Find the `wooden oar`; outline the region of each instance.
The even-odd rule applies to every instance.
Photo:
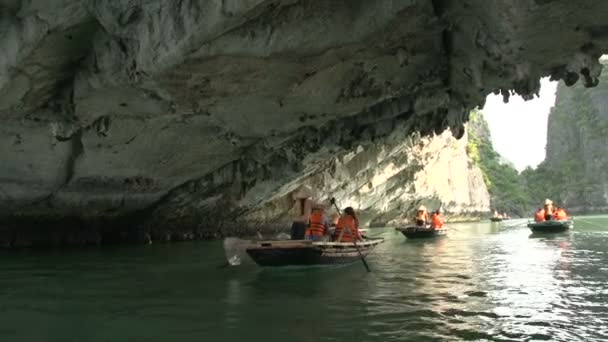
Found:
[[[451,226],[444,225],[443,228],[449,230],[454,230],[459,232],[463,232],[463,230],[457,229]]]
[[[367,272],[371,272],[371,270],[368,265],[359,247],[356,242],[356,241],[358,237],[351,229],[348,225],[345,225],[346,229],[348,229],[353,237],[354,237],[353,243],[361,259],[361,260],[367,271]],[[332,196],[331,201],[331,202],[335,207],[337,211],[340,218],[342,217],[341,211],[340,210],[336,203],[334,198]],[[340,242],[343,236],[345,229],[342,229],[342,230],[337,241]]]

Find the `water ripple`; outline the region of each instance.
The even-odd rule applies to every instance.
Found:
[[[570,234],[531,237],[528,228],[483,224],[461,224],[445,238],[426,241],[407,241],[403,236],[386,231],[387,239],[368,260],[374,272],[366,273],[360,264],[337,268],[291,269],[261,269],[252,265],[219,270],[223,254],[219,243],[199,243],[172,245],[154,245],[139,249],[131,247],[74,252],[29,252],[4,253],[0,261],[0,334],[6,341],[80,341],[140,340],[145,341],[190,340],[229,341],[459,341],[608,341],[608,252],[608,234],[583,228]]]

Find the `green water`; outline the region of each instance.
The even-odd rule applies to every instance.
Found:
[[[535,237],[519,221],[456,225],[447,237],[429,241],[409,241],[392,230],[375,230],[371,234],[383,233],[387,240],[368,260],[374,272],[368,274],[360,264],[336,268],[262,269],[252,264],[220,269],[224,262],[221,242],[199,242],[164,245],[112,247],[76,250],[0,251],[0,336],[2,341],[414,341],[489,340],[512,341],[548,340],[561,341],[600,341],[608,338],[608,217],[585,217],[586,222],[577,221],[575,230],[569,234]]]

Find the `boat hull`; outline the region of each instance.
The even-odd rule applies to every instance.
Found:
[[[534,233],[558,233],[565,232],[573,228],[573,221],[569,220],[557,221],[552,220],[550,221],[529,223],[528,226],[532,231]]]
[[[291,266],[302,266],[325,265],[346,264],[356,262],[360,260],[360,256],[354,244],[350,243],[318,242],[294,240],[287,241],[266,241],[252,242],[250,246],[246,249],[247,254],[260,266],[274,267]],[[366,255],[370,253],[376,245],[383,242],[383,239],[371,239],[357,243],[362,255]]]
[[[489,219],[491,220],[489,221],[494,222],[500,222],[504,220],[503,218],[493,217]]]
[[[406,238],[410,239],[431,238],[445,236],[447,233],[447,229],[437,229],[424,227],[414,226],[404,227],[396,228],[396,230],[402,233]]]

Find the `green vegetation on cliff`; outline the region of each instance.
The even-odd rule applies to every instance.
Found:
[[[535,202],[539,203],[546,197],[577,212],[591,212],[602,211],[608,208],[607,198],[608,194],[608,154],[605,149],[608,144],[608,68],[604,68],[600,78],[600,84],[595,88],[584,88],[580,83],[568,88],[561,82],[558,87],[556,103],[549,117],[546,159],[535,170],[527,169],[522,173],[525,183],[530,188],[530,195]]]
[[[482,170],[491,198],[491,207],[499,211],[506,211],[515,215],[527,216],[547,198],[551,198],[556,204],[564,206],[574,213],[601,212],[608,210],[608,154],[605,149],[608,144],[608,68],[605,67],[600,77],[600,84],[594,88],[586,88],[579,82],[570,88],[561,82],[558,87],[556,103],[549,116],[546,158],[536,169],[528,168],[519,175],[515,168],[503,160],[492,146],[490,132],[481,112],[477,110],[471,111],[468,129],[469,137],[467,149],[470,158]]]
[[[482,112],[475,110],[470,113],[468,128],[468,139],[467,152],[472,161],[482,170],[485,182],[491,197],[491,208],[501,212],[505,211],[511,215],[523,216],[528,214],[531,199],[517,170],[510,164],[504,161],[499,154],[495,151],[491,141],[491,137],[488,125],[484,118]]]

